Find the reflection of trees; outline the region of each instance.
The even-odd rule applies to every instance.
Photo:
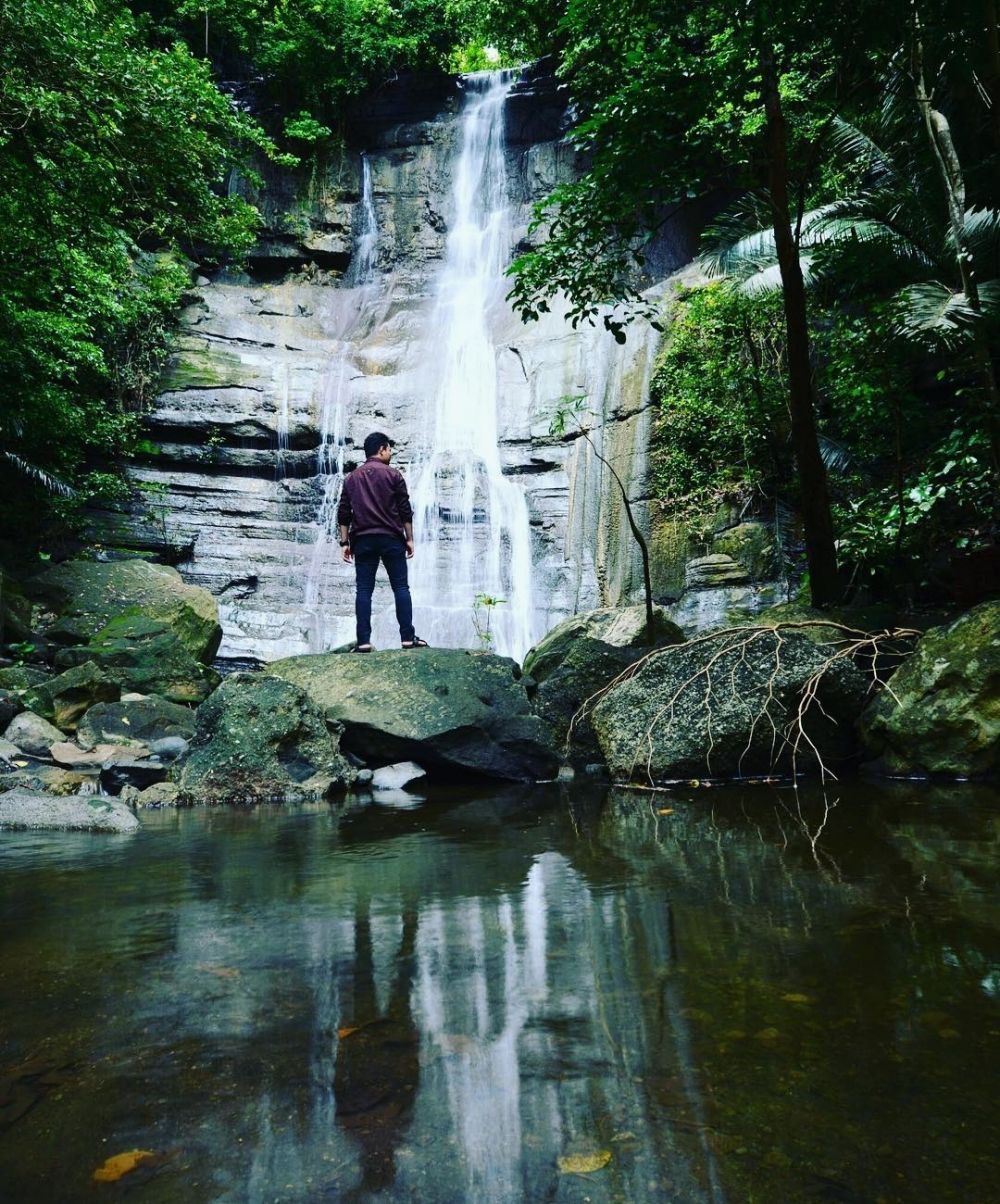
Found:
[[[722,1185],[734,1198],[811,1199],[828,1191],[842,1198],[893,1194],[915,1188],[920,1198],[954,1199],[952,1178],[973,1162],[981,1168],[978,1190],[989,1192],[986,1164],[974,1151],[983,1136],[985,1096],[973,1085],[989,1081],[979,1058],[996,1063],[996,1053],[980,1036],[986,996],[1000,985],[995,902],[991,929],[980,926],[985,899],[969,885],[997,845],[983,811],[958,851],[948,832],[963,821],[955,811],[965,792],[945,791],[939,813],[931,790],[838,786],[839,807],[831,809],[820,791],[711,790],[650,795],[614,791],[602,817],[600,836],[614,857],[629,862],[636,877],[670,900],[676,935],[676,961],[662,966],[660,991],[641,1003],[649,1033],[679,1013],[688,1023],[690,1060],[697,1070],[704,1110],[698,1121],[671,1066],[682,1046],[665,1042],[651,1061],[660,1071],[649,1080],[653,1104],[667,1104],[673,1117],[694,1127],[722,1157]],[[929,1157],[928,1132],[942,1140]]]

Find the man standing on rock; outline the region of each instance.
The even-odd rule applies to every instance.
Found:
[[[423,648],[429,646],[414,631],[406,560],[414,555],[412,508],[404,478],[391,464],[393,443],[383,432],[373,432],[364,440],[365,463],[351,472],[344,480],[337,516],[344,562],[355,562],[356,584],[357,653],[371,652],[371,603],[379,561],[384,564],[394,596],[402,649]]]

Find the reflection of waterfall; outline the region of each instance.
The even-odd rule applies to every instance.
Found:
[[[373,276],[377,251],[378,231],[373,199],[372,171],[369,156],[364,152],[361,157],[362,173],[362,184],[359,225],[355,255],[356,263],[355,283],[360,284],[370,282]]]
[[[452,194],[453,212],[432,322],[435,406],[430,444],[416,477],[414,497],[418,538],[422,541],[414,566],[415,602],[420,628],[436,643],[466,647],[476,642],[470,614],[477,594],[505,599],[492,620],[496,651],[521,658],[532,642],[531,537],[527,506],[522,491],[502,474],[498,445],[498,397],[496,351],[488,329],[489,309],[501,302],[512,237],[507,207],[503,128],[505,100],[513,79],[505,73],[467,77],[468,89]]]
[[[347,356],[340,356],[336,366],[326,377],[322,399],[317,469],[322,486],[322,497],[316,521],[318,530],[306,576],[303,607],[311,617],[309,635],[310,651],[325,651],[329,646],[324,602],[326,578],[339,562],[334,552],[339,549],[336,515],[344,475],[345,405],[347,390]]]

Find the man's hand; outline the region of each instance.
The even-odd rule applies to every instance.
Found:
[[[413,558],[414,554],[414,541],[412,537],[405,540],[406,556],[408,558]]]
[[[351,563],[353,559],[353,553],[350,544],[345,544],[342,549],[342,557],[344,562]]]

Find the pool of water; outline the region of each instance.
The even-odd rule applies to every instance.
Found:
[[[577,787],[388,798],[376,804],[150,812],[134,837],[0,832],[0,1200],[69,1202],[124,1195],[139,1201],[480,1201],[985,1202],[999,1198],[995,1090],[1000,1059],[1000,798],[985,787],[853,786],[823,791],[765,787],[589,794]],[[91,1180],[107,1158],[134,1149],[151,1153],[115,1184]]]

